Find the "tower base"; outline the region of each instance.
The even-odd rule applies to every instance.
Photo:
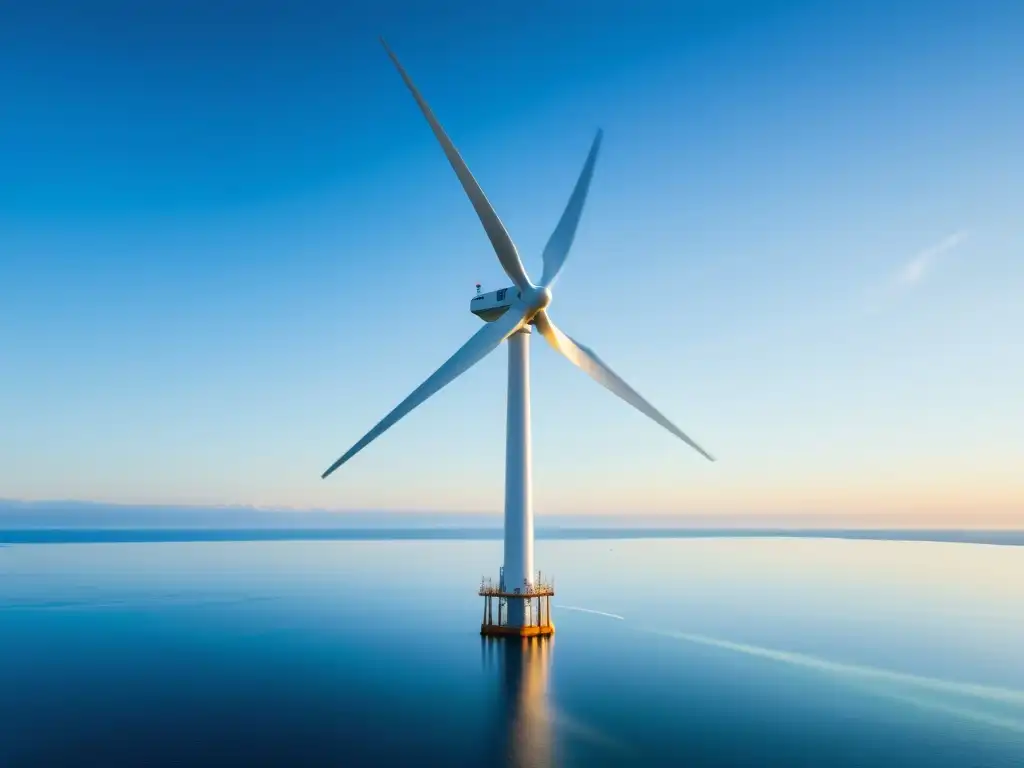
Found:
[[[519,627],[490,624],[482,624],[480,633],[482,636],[499,637],[528,637],[549,636],[554,634],[555,628],[553,624],[538,626],[523,626]]]
[[[507,589],[502,576],[496,584],[489,578],[482,579],[478,594],[484,598],[484,608],[480,634],[484,636],[517,638],[550,636],[554,634],[555,628],[551,618],[550,598],[554,596],[553,581],[543,581],[540,572],[533,583],[524,582],[523,586],[514,590]]]

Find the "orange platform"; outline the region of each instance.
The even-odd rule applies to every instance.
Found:
[[[519,627],[503,625],[489,624],[481,624],[481,635],[485,636],[506,637],[526,637],[549,636],[554,634],[555,629],[554,624],[526,626]]]

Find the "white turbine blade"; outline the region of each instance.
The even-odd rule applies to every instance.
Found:
[[[554,282],[565,261],[572,244],[587,196],[602,139],[602,131],[598,130],[583,168],[561,218],[550,238],[543,252],[543,273],[540,285],[550,287]]]
[[[381,37],[381,42],[420,108],[433,131],[471,202],[488,236],[504,270],[517,287],[523,290],[532,287],[516,248],[507,231],[472,174],[426,102],[385,40]]]
[[[323,473],[321,478],[325,478],[419,405],[481,360],[502,343],[505,339],[522,326],[528,308],[518,303],[511,307],[496,321],[488,323],[475,334],[451,357],[352,447]]]
[[[678,428],[614,372],[589,348],[576,342],[557,328],[551,321],[543,309],[534,316],[534,323],[546,340],[558,351],[600,384],[652,419],[696,450],[711,461],[715,460],[712,456]]]

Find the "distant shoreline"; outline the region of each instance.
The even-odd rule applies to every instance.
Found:
[[[25,528],[0,530],[0,544],[166,543],[183,542],[334,541],[499,540],[503,531],[497,527],[438,527],[383,528],[359,527],[302,529],[294,528],[91,528]],[[961,543],[1012,546],[1024,546],[1024,530],[883,529],[693,528],[594,528],[538,528],[536,536],[541,540],[685,539],[708,538],[798,538]]]

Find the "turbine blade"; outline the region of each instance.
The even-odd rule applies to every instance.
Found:
[[[549,287],[554,283],[565,261],[572,244],[587,196],[603,135],[602,131],[598,130],[578,180],[560,220],[543,251],[543,273],[540,285]]]
[[[457,150],[434,115],[431,109],[385,40],[381,38],[382,44],[417,103],[429,124],[469,198],[488,236],[504,270],[516,286],[522,290],[532,287],[516,248],[507,231]]]
[[[528,308],[518,303],[511,307],[496,321],[488,323],[475,334],[451,357],[353,446],[323,473],[321,478],[325,478],[419,405],[485,357],[508,337],[522,326]]]
[[[685,442],[708,459],[714,462],[715,458],[706,451],[677,427],[614,372],[589,348],[575,341],[558,329],[549,318],[546,312],[542,310],[536,314],[533,322],[550,345],[600,384],[627,402]]]

